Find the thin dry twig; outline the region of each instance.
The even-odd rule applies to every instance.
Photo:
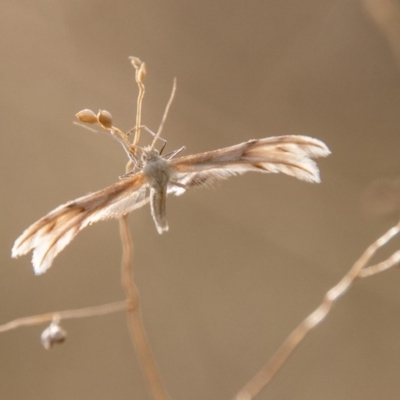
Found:
[[[84,308],[52,312],[43,314],[19,318],[4,324],[0,326],[0,333],[4,332],[25,326],[31,326],[51,322],[56,316],[59,320],[63,320],[77,318],[85,318],[95,316],[99,316],[123,311],[127,309],[127,301],[120,301],[118,302],[110,303],[103,305]]]
[[[149,344],[142,319],[139,304],[139,297],[138,290],[135,283],[131,266],[133,253],[133,246],[129,229],[128,220],[128,216],[120,217],[120,232],[123,250],[121,277],[122,275],[122,284],[124,288],[129,306],[127,310],[128,314],[128,323],[132,341],[138,356],[140,364],[144,372],[149,390],[155,400],[166,400],[170,399],[165,389]]]
[[[375,274],[383,272],[388,269],[389,269],[400,262],[400,251],[397,251],[391,255],[388,259],[372,266],[371,266],[364,268],[360,271],[359,278],[363,278],[375,275]]]
[[[131,56],[129,58],[136,71],[135,77],[139,88],[138,101],[137,99],[136,126],[135,135],[132,146],[133,144],[134,148],[138,143],[140,138],[141,118],[141,114],[143,98],[145,93],[145,87],[143,81],[146,75],[146,68],[145,63],[140,60],[139,58]]]
[[[378,250],[390,241],[400,230],[400,222],[390,229],[377,240],[368,247],[362,255],[342,279],[326,293],[322,302],[316,309],[293,330],[269,361],[235,396],[234,400],[250,400],[255,398],[260,392],[273,378],[306,335],[320,323],[327,316],[335,301],[347,291],[357,278],[370,276],[388,269],[400,262],[400,251],[396,252],[383,262],[369,267],[367,265]]]

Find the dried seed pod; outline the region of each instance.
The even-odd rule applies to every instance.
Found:
[[[139,69],[143,63],[138,57],[130,56],[129,58],[133,66],[137,69]]]
[[[65,330],[60,327],[57,323],[53,322],[52,322],[49,327],[48,327],[42,332],[41,336],[41,340],[42,344],[46,350],[48,350],[52,348],[54,344],[58,344],[63,343],[66,339],[67,334]]]
[[[92,110],[88,109],[84,109],[77,113],[76,116],[78,120],[84,123],[89,123],[94,124],[98,122],[97,116],[96,115]]]
[[[105,129],[112,129],[112,116],[108,111],[104,110],[99,110],[98,114],[97,115],[97,120],[100,125]]]

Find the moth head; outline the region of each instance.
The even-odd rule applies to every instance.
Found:
[[[142,154],[141,155],[141,159],[143,163],[146,163],[155,159],[159,158],[159,153],[157,150],[153,149],[152,150],[150,146],[143,148]]]

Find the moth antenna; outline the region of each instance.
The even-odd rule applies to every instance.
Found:
[[[145,125],[141,125],[141,128],[145,130],[147,132],[153,136],[153,138],[156,137],[157,134],[155,133],[149,128]],[[167,140],[160,136],[159,135],[157,140],[161,140],[164,144],[163,144],[162,148],[164,148],[167,142]],[[134,127],[126,133],[129,135],[136,130],[136,127]],[[160,153],[160,155],[162,151],[161,149]]]
[[[174,78],[172,91],[164,112],[161,123],[157,132],[153,140],[151,147],[153,150],[156,143],[156,142],[160,137],[161,132],[165,122],[171,105],[175,95],[176,89],[176,82],[177,82],[176,78]]]

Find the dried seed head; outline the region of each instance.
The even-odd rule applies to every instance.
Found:
[[[77,113],[76,116],[79,121],[86,123],[94,124],[98,122],[96,114],[91,110],[89,109],[84,109]]]
[[[141,84],[146,76],[146,68],[145,63],[140,60],[139,58],[131,56],[129,58],[132,64],[136,70],[136,81]]]
[[[46,350],[48,350],[52,348],[54,344],[59,344],[64,342],[67,334],[66,331],[61,328],[57,323],[53,322],[52,322],[49,327],[48,327],[42,332],[41,336],[41,340],[42,344]]]
[[[97,115],[97,120],[100,125],[105,129],[111,129],[112,127],[112,116],[108,111],[104,110],[99,110],[98,114]]]
[[[129,58],[132,64],[135,68],[135,69],[139,69],[143,63],[139,58],[132,56],[129,57]]]

